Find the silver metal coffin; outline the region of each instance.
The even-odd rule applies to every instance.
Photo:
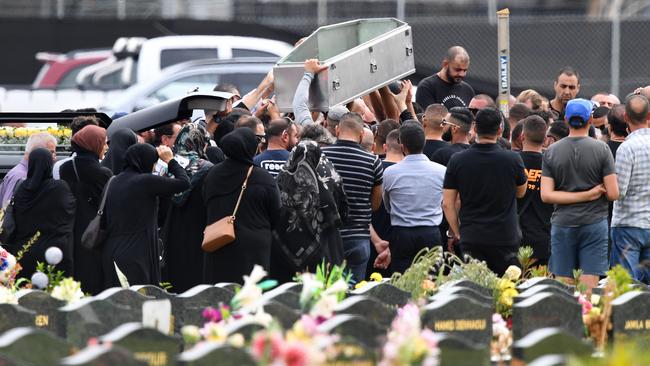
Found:
[[[310,109],[320,111],[328,111],[330,107],[346,103],[415,72],[411,26],[394,18],[377,18],[375,19],[362,19],[321,27],[313,33],[300,45],[278,62],[274,68],[274,81],[277,104],[282,112],[292,112],[292,102],[296,88],[304,73],[304,63],[306,59],[316,58],[329,68],[319,73],[310,86]]]

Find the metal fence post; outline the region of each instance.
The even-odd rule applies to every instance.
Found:
[[[117,17],[120,21],[121,20],[125,19],[126,15],[126,0],[118,0],[117,3]]]
[[[405,17],[405,9],[406,3],[405,5],[406,0],[397,0],[396,18],[400,20],[404,21]]]
[[[58,19],[63,19],[65,11],[65,5],[64,1],[66,0],[57,0],[57,9],[56,14]]]
[[[318,0],[317,5],[317,12],[318,26],[322,26],[327,24],[327,0]]]
[[[620,89],[620,47],[621,35],[620,24],[621,0],[615,0],[613,5],[614,7],[611,19],[611,48],[610,63],[611,85],[610,93],[618,96]]]

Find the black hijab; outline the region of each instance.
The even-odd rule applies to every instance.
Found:
[[[134,172],[151,174],[154,166],[158,159],[158,153],[155,147],[148,144],[136,144],[129,147],[126,151],[124,159],[124,171],[129,170]]]
[[[122,128],[115,131],[111,138],[109,148],[105,158],[102,162],[102,166],[109,168],[113,173],[115,175],[119,174],[124,168],[125,153],[129,147],[137,143],[137,135],[131,130],[127,128]]]
[[[29,209],[39,202],[40,198],[47,194],[51,190],[55,188],[56,182],[52,177],[53,164],[52,153],[48,150],[44,148],[39,148],[34,150],[29,154],[27,178],[20,186],[14,198],[15,204],[22,209]]]
[[[204,197],[207,202],[214,196],[231,194],[236,191],[240,191],[248,170],[253,164],[253,158],[257,149],[257,140],[254,133],[249,128],[239,128],[224,136],[221,141],[221,148],[227,159],[221,163],[213,167],[207,178]]]
[[[255,134],[249,128],[239,128],[223,137],[220,147],[227,158],[248,165],[253,165],[253,159],[257,150],[258,143]]]

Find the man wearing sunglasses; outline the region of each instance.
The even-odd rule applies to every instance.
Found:
[[[431,160],[442,165],[446,166],[453,155],[469,148],[471,136],[470,134],[472,122],[472,117],[471,113],[467,108],[461,107],[454,107],[441,122],[446,131],[450,131],[451,135],[451,145],[441,148],[432,155]]]

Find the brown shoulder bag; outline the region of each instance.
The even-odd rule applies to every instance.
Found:
[[[232,215],[223,218],[207,226],[204,231],[204,236],[202,244],[202,249],[207,252],[213,252],[221,248],[235,240],[235,232],[234,223],[236,219],[236,214],[238,209],[244,192],[247,186],[247,182],[253,169],[252,165],[248,170],[246,177],[244,181],[236,204]]]

